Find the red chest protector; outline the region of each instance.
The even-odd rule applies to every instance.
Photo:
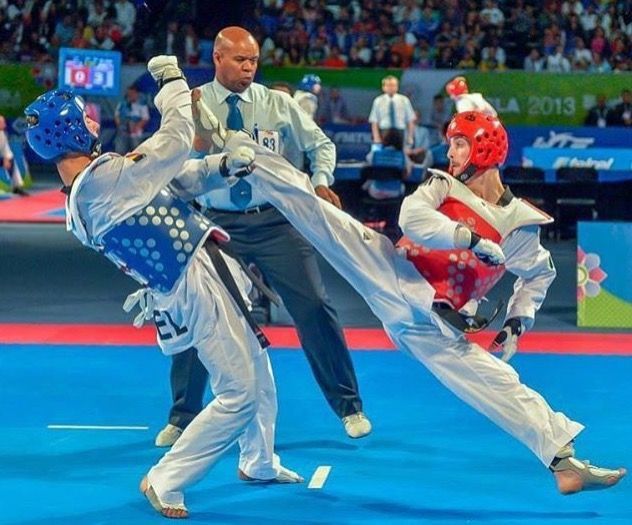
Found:
[[[504,265],[493,267],[482,262],[468,249],[432,250],[414,243],[404,236],[397,245],[406,249],[406,256],[436,291],[435,300],[446,302],[458,311],[471,299],[481,300],[500,279],[506,270]],[[502,238],[494,225],[484,219],[465,203],[449,196],[437,210],[453,220],[461,223],[479,235],[500,244]]]
[[[444,301],[456,309],[460,309],[471,299],[481,300],[505,273],[505,265],[493,267],[481,262],[469,249],[432,250],[420,245],[415,245],[411,240],[404,237],[397,245],[406,249],[407,257],[436,291],[435,300]],[[430,170],[433,175],[448,181],[449,185],[448,193],[438,211],[455,221],[462,224],[483,237],[500,244],[515,230],[524,226],[550,224],[553,219],[527,202],[513,196],[508,189],[501,199],[502,205],[491,204],[478,197],[464,184],[447,174],[437,170]]]

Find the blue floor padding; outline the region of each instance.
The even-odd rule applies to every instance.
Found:
[[[301,351],[275,350],[271,352],[279,392],[278,449],[284,463],[309,479],[318,465],[333,466],[323,490],[311,490],[301,486],[252,486],[236,480],[236,454],[233,450],[201,482],[186,493],[192,523],[254,525],[484,523],[519,524],[632,523],[632,477],[612,490],[565,497],[557,495],[551,475],[529,451],[450,394],[419,364],[396,352],[355,352],[353,356],[366,408],[374,423],[374,434],[362,440],[349,440],[319,393]],[[116,347],[0,345],[0,501],[0,523],[27,525],[64,524],[127,524],[170,523],[153,511],[136,489],[140,478],[163,452],[153,447],[153,438],[165,421],[169,405],[168,360],[151,348]],[[576,445],[582,456],[608,466],[632,466],[632,358],[540,355],[518,355],[513,361],[525,382],[538,390],[556,407],[588,426]],[[150,430],[126,431],[49,430],[48,424],[145,425]]]

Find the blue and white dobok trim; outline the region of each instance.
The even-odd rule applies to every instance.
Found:
[[[202,214],[174,195],[170,189],[165,188],[144,208],[123,222],[116,225],[101,237],[100,242],[104,255],[124,271],[140,282],[160,292],[166,293],[170,291],[184,272],[197,249],[206,239],[213,227],[212,223]]]
[[[94,216],[82,217],[79,211],[83,186],[90,183],[90,174],[101,165],[119,157],[112,154],[105,154],[98,159],[76,179],[66,203],[66,216],[67,228],[85,245],[103,254],[139,283],[161,293],[166,293],[172,290],[181,276],[185,273],[191,260],[210,234],[216,230],[221,232],[221,238],[228,239],[228,234],[179,197],[168,187],[164,188],[145,206],[131,215],[133,209],[123,215],[126,219],[110,226],[111,213],[99,209]],[[120,199],[121,212],[128,206],[125,199]],[[134,203],[136,199],[127,199]]]

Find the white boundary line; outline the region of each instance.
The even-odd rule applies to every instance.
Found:
[[[332,468],[331,466],[318,466],[315,471],[311,478],[307,488],[310,489],[321,489],[324,485],[329,475]]]
[[[111,426],[89,425],[58,425],[52,424],[47,426],[48,429],[59,430],[147,430],[150,428],[147,426]]]

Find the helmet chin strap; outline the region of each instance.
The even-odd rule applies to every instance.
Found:
[[[471,179],[477,172],[477,168],[471,164],[462,172],[462,173],[457,176],[456,175],[456,179],[463,183],[465,183]]]
[[[101,155],[102,148],[102,144],[99,140],[95,140],[95,141],[90,154],[90,158],[93,159]]]

